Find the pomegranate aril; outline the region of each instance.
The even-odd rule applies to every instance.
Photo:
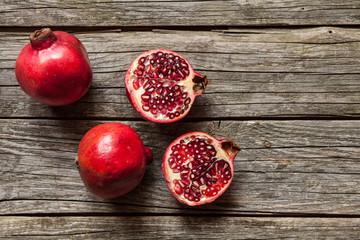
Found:
[[[161,114],[165,115],[167,111],[168,110],[164,108],[161,110]]]
[[[181,71],[178,71],[179,78],[182,79],[187,75]]]
[[[177,182],[175,185],[175,192],[178,194],[182,194],[183,192],[183,190],[179,183]]]
[[[139,59],[138,64],[141,64],[145,62],[145,58],[143,57]]]
[[[161,95],[164,96],[168,93],[168,88],[161,88]]]
[[[146,79],[143,86],[144,90],[146,90],[151,87],[151,85],[150,81],[146,81]]]
[[[152,86],[150,87],[146,90],[147,92],[151,93],[156,89]]]
[[[202,176],[199,180],[200,180],[201,185],[205,185],[205,180]]]
[[[182,177],[180,178],[186,180],[188,177],[188,173],[183,173],[180,175]]]
[[[148,100],[149,102],[150,97],[151,97],[149,93],[143,93],[145,94],[141,95],[141,98],[142,100],[147,102]]]
[[[150,79],[151,84],[154,86],[158,83],[155,79]]]
[[[144,111],[148,112],[150,109],[151,108],[147,105],[143,105],[142,108]]]
[[[139,79],[136,78],[133,82],[133,86],[135,90],[138,90],[140,87]]]

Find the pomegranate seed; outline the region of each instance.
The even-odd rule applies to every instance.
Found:
[[[135,90],[138,90],[140,87],[139,80],[137,77],[133,82],[133,86]]]
[[[139,65],[137,69],[138,70],[143,71],[144,69],[144,65]]]
[[[146,112],[150,110],[150,107],[147,105],[143,105],[142,107],[145,112],[146,110]]]
[[[183,192],[183,191],[179,183],[176,183],[175,186],[175,192],[178,194],[182,194]]]
[[[146,93],[145,92],[142,96],[141,94],[141,98],[142,100],[147,102],[150,98],[150,94]]]

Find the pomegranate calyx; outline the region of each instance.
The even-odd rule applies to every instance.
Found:
[[[153,160],[154,156],[153,158],[153,153],[151,149],[145,146],[144,147],[146,159],[146,165],[150,164]]]
[[[226,139],[222,142],[221,143],[221,147],[226,153],[230,158],[234,158],[241,149],[240,148],[235,142],[231,140],[226,140]]]
[[[31,45],[34,49],[45,48],[46,48],[52,45],[52,43],[56,41],[57,38],[56,37],[52,30],[49,28],[42,28],[41,30],[37,30],[32,33],[29,38],[30,38],[30,41]]]
[[[211,83],[207,80],[207,76],[205,75],[200,75],[196,74],[192,80],[194,83],[193,90],[195,91],[196,95],[201,95],[205,90],[207,85]]]

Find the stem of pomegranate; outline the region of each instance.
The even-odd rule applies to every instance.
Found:
[[[201,75],[197,73],[195,73],[195,75],[192,81],[194,82],[193,90],[194,90],[197,95],[201,95],[205,90],[207,85],[211,83],[207,80],[207,76],[205,75]]]
[[[44,28],[40,30],[37,30],[30,35],[30,41],[32,48],[37,49],[41,49],[46,48],[50,46],[55,42],[57,38],[50,28]]]
[[[241,150],[239,146],[235,144],[235,142],[231,140],[226,140],[226,139],[222,141],[221,146],[224,151],[232,158],[234,158],[240,150]]]

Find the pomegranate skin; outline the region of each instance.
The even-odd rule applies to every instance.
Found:
[[[76,161],[80,175],[85,185],[90,192],[95,195],[102,198],[113,198],[121,196],[134,189],[140,182],[144,175],[146,164],[151,162],[153,157],[151,150],[143,145],[142,141],[134,129],[124,124],[118,123],[107,123],[96,126],[86,133],[82,139],[79,146],[78,155]]]
[[[53,106],[61,106],[73,103],[81,98],[88,90],[92,81],[92,72],[87,53],[81,42],[75,37],[65,32],[57,31],[52,32],[48,27],[34,32],[30,37],[31,42],[25,46],[18,56],[15,66],[16,77],[19,84],[25,93],[35,100],[43,104]]]

